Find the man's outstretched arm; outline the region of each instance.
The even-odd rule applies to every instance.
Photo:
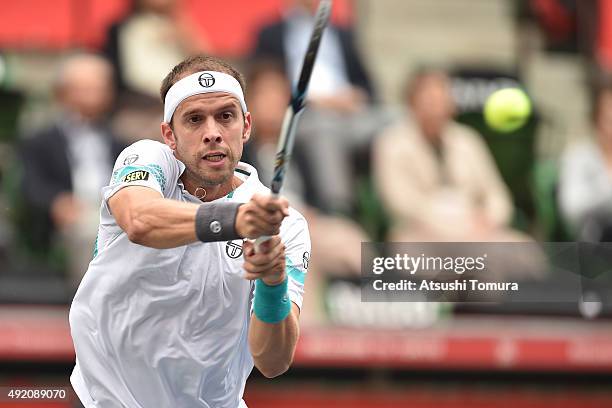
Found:
[[[249,333],[249,342],[250,350],[255,365],[264,376],[271,378],[283,374],[291,365],[299,335],[299,307],[290,301],[287,294],[288,277],[286,273],[285,248],[280,236],[276,235],[261,245],[256,253],[253,243],[248,241],[243,244],[245,278],[256,281],[253,311]]]
[[[146,246],[160,249],[177,247],[208,238],[207,241],[216,241],[215,236],[208,229],[208,223],[196,222],[197,218],[210,220],[210,213],[213,208],[214,203],[205,203],[201,205],[163,198],[156,190],[141,186],[130,186],[122,189],[110,198],[108,202],[112,214],[120,227],[125,231],[132,242]],[[286,200],[275,199],[262,195],[254,195],[250,201],[239,206],[235,216],[231,221],[235,230],[236,238],[255,238],[262,235],[272,235],[278,233],[282,221],[288,211],[288,205]],[[228,220],[220,220],[222,224]],[[224,238],[218,240],[228,240]]]
[[[260,320],[253,314],[251,318],[251,324],[249,334],[249,344],[255,365],[262,374],[268,378],[272,378],[280,375],[287,371],[292,364],[296,346],[299,336],[299,315],[300,311],[297,305],[291,302],[291,312],[284,320],[278,323],[265,323]]]

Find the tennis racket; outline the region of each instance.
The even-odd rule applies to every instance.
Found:
[[[305,106],[307,92],[322,36],[328,23],[331,12],[332,4],[332,0],[321,0],[319,4],[315,19],[315,24],[310,39],[306,54],[303,61],[300,75],[296,86],[292,91],[290,102],[285,114],[280,134],[275,157],[275,161],[273,177],[271,183],[271,194],[276,197],[280,194],[288,168],[294,144],[296,126]],[[255,250],[257,251],[260,245],[271,237],[263,236],[256,239],[255,244]]]

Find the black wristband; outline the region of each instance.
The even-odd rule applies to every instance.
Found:
[[[236,230],[235,226],[238,208],[243,203],[227,202],[221,202],[219,203],[211,202],[202,204],[198,209],[196,214],[195,225],[196,235],[199,240],[203,242],[230,241],[230,240],[241,239]]]

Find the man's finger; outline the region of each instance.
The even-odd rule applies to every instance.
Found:
[[[243,243],[243,251],[244,257],[248,257],[254,255],[255,253],[255,246],[253,242],[248,240],[245,240]]]
[[[260,265],[256,265],[249,261],[248,261],[244,263],[243,268],[246,272],[246,273],[253,274],[258,274],[258,275],[270,268],[269,264]]]
[[[281,250],[277,250],[273,253],[263,255],[259,254],[259,253],[253,256],[246,259],[242,269],[250,273],[257,273],[268,272],[277,268],[281,268],[285,261],[284,250],[281,246]]]
[[[287,199],[283,197],[278,197],[268,196],[256,194],[251,198],[258,206],[264,209],[271,211],[279,211],[283,212],[289,205]]]
[[[279,210],[272,210],[274,211],[267,210],[263,210],[262,213],[262,218],[266,220],[266,222],[267,222],[271,224],[280,224],[286,216],[283,211]]]
[[[253,206],[247,210],[245,216],[245,221],[250,222],[254,220],[258,220],[267,224],[275,224],[280,225],[282,222],[285,216],[282,211],[278,210],[270,211],[260,207]]]
[[[280,198],[276,198],[270,197],[262,206],[263,208],[269,211],[279,211],[283,212],[287,210],[288,210],[288,202],[284,199]]]
[[[280,229],[280,225],[276,224],[271,225],[260,219],[255,216],[248,216],[245,221],[245,224],[243,228],[247,236],[244,237],[249,238],[256,238],[260,236],[267,235],[277,235]]]
[[[270,252],[266,253],[259,252],[252,256],[247,257],[246,261],[256,267],[269,267],[276,262],[281,258],[282,248],[273,248]]]
[[[245,272],[243,276],[243,277],[248,280],[254,280],[259,279],[263,276],[259,273],[253,273],[246,271]]]
[[[276,247],[282,243],[280,236],[277,234],[269,234],[269,238],[265,241],[260,244],[260,249],[267,251],[275,247]],[[248,240],[243,243],[243,251],[246,256],[250,256],[255,255],[255,242]]]

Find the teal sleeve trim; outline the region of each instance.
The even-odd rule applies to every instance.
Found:
[[[291,260],[287,256],[286,259],[286,272],[289,277],[295,281],[303,285],[304,286],[306,273],[301,270],[292,264]]]
[[[95,239],[93,251],[92,258],[95,258],[98,254],[98,245],[99,235],[96,235],[96,239]]]
[[[132,165],[123,167],[114,171],[112,175],[111,182],[113,184],[119,183],[126,175],[132,172],[137,171],[146,171],[152,174],[162,189],[165,190],[166,186],[166,178],[162,169],[160,165],[152,164],[150,165],[138,165],[134,166]]]

